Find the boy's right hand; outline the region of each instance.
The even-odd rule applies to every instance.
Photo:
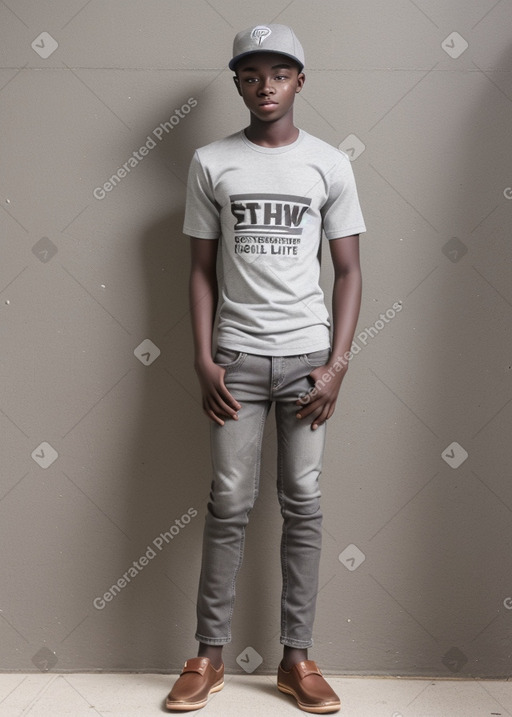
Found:
[[[195,369],[201,386],[203,410],[210,419],[223,427],[225,418],[231,418],[238,421],[238,411],[241,407],[225,386],[224,381],[225,369],[220,366],[211,359],[196,362]]]

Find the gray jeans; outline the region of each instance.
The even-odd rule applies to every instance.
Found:
[[[327,349],[303,355],[279,357],[260,356],[219,348],[215,357],[215,362],[225,368],[225,385],[241,405],[238,421],[227,419],[224,426],[211,423],[211,447],[213,477],[204,530],[202,564],[198,594],[196,639],[209,645],[221,645],[230,642],[236,578],[243,559],[244,537],[248,517],[258,493],[261,447],[264,425],[271,406],[275,402],[278,450],[277,489],[283,522],[281,545],[282,588],[281,605],[281,644],[304,649],[312,645],[312,630],[315,613],[321,543],[322,519],[319,484],[325,439],[325,424],[312,431],[310,418],[298,420],[296,400],[314,386],[308,376],[313,369],[326,363],[331,352]]]

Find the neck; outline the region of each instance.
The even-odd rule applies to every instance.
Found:
[[[293,115],[291,114],[272,122],[265,122],[252,115],[250,125],[244,130],[247,138],[252,142],[259,145],[267,147],[278,147],[293,143],[297,138],[299,134],[299,129],[293,124]]]

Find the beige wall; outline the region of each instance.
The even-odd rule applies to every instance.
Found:
[[[234,33],[250,24],[275,21],[292,25],[306,48],[307,82],[296,103],[296,124],[336,146],[364,149],[353,162],[368,231],[362,238],[364,296],[354,356],[329,433],[323,481],[325,535],[313,657],[327,670],[341,673],[495,677],[509,675],[512,625],[511,355],[512,91],[510,34],[512,7],[508,0],[451,0],[237,2],[224,0],[51,2],[7,0],[0,5],[1,48],[0,99],[2,139],[0,303],[2,468],[0,496],[1,574],[0,651],[3,670],[175,670],[197,649],[193,637],[202,527],[210,480],[207,420],[203,417],[193,368],[187,299],[188,243],[181,233],[187,168],[193,149],[245,126],[248,114],[233,86],[227,63]],[[266,435],[261,495],[249,527],[245,562],[239,579],[233,642],[225,651],[228,670],[252,669],[261,655],[260,672],[273,672],[279,656],[279,514],[275,493],[274,447],[271,420]],[[131,157],[134,166],[103,199],[93,196]],[[95,602],[132,566],[131,581],[109,602]],[[403,307],[385,323],[378,318],[397,302]],[[333,275],[326,260],[323,281],[328,295]],[[146,154],[132,159],[150,137]],[[169,132],[158,128],[174,116]]]

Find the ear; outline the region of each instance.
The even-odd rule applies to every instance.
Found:
[[[234,75],[233,80],[237,89],[239,95],[242,96],[242,93],[240,88],[240,84],[238,76]]]
[[[302,89],[304,85],[305,81],[306,78],[304,73],[300,72],[297,77],[297,80],[296,93],[299,93]]]

